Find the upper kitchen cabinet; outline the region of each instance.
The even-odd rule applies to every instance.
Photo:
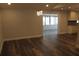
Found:
[[[68,20],[74,21],[72,20],[78,20],[78,13],[75,11],[70,11],[68,16]]]

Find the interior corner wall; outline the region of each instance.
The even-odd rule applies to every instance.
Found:
[[[33,36],[37,36],[42,35],[42,26],[43,28],[42,23],[42,17],[41,16],[37,16],[36,11],[34,10],[20,9],[5,9],[1,12],[3,12],[3,28],[4,40],[8,40],[9,39],[10,40],[14,38],[14,39],[17,38],[24,38],[22,37],[26,38],[25,37]]]

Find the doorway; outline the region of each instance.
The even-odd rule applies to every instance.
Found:
[[[56,37],[58,33],[58,16],[56,15],[43,15],[43,35],[44,37],[49,39],[50,37],[51,39]]]

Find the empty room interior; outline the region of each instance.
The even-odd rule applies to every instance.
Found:
[[[0,56],[78,56],[79,54],[79,4],[77,3],[8,3],[10,4],[6,3],[0,3]]]

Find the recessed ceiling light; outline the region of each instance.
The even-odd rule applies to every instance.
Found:
[[[8,5],[11,5],[11,3],[8,3]]]
[[[62,11],[64,8],[61,8]]]
[[[46,7],[50,6],[48,5],[47,3]]]
[[[72,7],[69,6],[68,8],[70,9]]]

